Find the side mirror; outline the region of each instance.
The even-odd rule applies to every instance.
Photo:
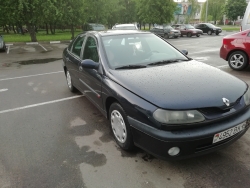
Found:
[[[98,69],[99,65],[99,63],[97,63],[90,59],[86,59],[81,62],[81,67],[89,69]]]
[[[184,55],[188,55],[188,51],[186,50],[181,50],[181,51]]]

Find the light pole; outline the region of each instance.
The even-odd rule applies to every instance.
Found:
[[[208,9],[208,0],[206,2],[206,13],[205,22],[207,22]]]

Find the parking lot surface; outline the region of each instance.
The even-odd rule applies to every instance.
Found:
[[[27,188],[39,187],[68,188],[79,187],[98,188],[123,188],[132,187],[155,188],[163,187],[168,188],[208,188],[212,187],[225,188],[248,188],[250,184],[250,135],[249,131],[235,143],[224,149],[204,156],[172,162],[160,160],[139,149],[130,153],[120,150],[113,140],[109,127],[109,123],[95,107],[80,93],[73,94],[68,90],[62,68],[62,51],[68,44],[52,44],[30,45],[21,44],[10,46],[7,52],[0,53],[0,187]],[[246,70],[238,72],[230,69],[226,61],[219,58],[219,50],[221,46],[223,35],[217,36],[204,35],[199,38],[194,37],[190,38],[169,39],[169,42],[179,49],[187,49],[191,58],[218,68],[243,80],[250,84],[250,67]]]

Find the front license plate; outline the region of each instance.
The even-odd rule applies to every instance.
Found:
[[[215,134],[213,140],[213,144],[219,142],[232,136],[240,132],[245,129],[246,123],[247,122],[244,122],[236,126],[231,128],[219,133]]]

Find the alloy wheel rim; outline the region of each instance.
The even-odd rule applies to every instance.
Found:
[[[230,60],[230,62],[231,66],[235,68],[239,68],[243,66],[244,62],[244,57],[240,54],[236,54],[232,56]]]
[[[120,112],[116,110],[113,110],[111,114],[111,124],[112,130],[117,140],[121,143],[125,143],[125,142],[127,138],[127,132],[125,123],[123,118]]]
[[[67,71],[67,83],[69,88],[71,88],[72,87],[71,78],[69,71]]]

